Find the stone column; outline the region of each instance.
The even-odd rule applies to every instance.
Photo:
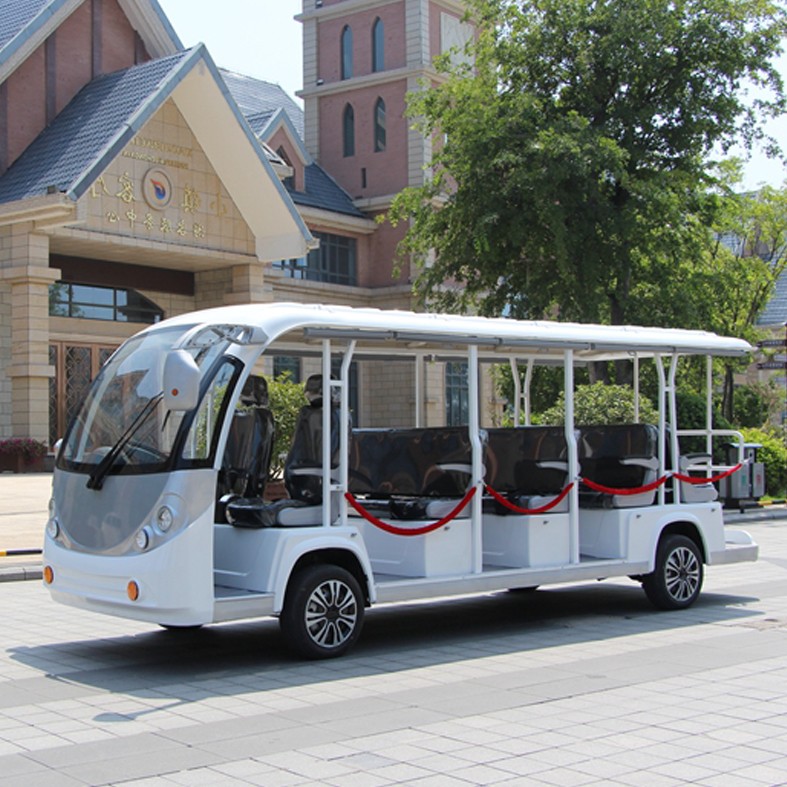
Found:
[[[232,291],[224,294],[224,305],[230,305],[254,302],[271,302],[273,298],[272,286],[265,281],[263,263],[255,262],[253,263],[235,266],[231,269],[232,277]]]
[[[10,428],[12,436],[33,438],[48,442],[49,400],[49,380],[56,372],[49,362],[49,286],[59,278],[60,271],[49,268],[49,240],[47,236],[32,234],[27,226],[17,226],[4,236],[0,256],[0,280],[5,286],[10,302],[10,353],[5,350],[6,372],[11,382],[11,411]]]

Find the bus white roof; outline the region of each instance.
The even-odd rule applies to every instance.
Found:
[[[253,330],[254,343],[268,343],[287,334],[287,342],[305,338],[313,340],[327,338],[341,340],[358,339],[358,353],[388,351],[395,353],[397,344],[412,347],[444,354],[449,348],[458,349],[474,343],[483,358],[512,356],[561,359],[564,350],[573,349],[577,360],[591,361],[663,354],[744,356],[752,347],[745,341],[704,331],[633,326],[616,326],[550,321],[531,321],[328,305],[278,302],[226,306],[178,315],[150,328],[203,325],[246,326]]]

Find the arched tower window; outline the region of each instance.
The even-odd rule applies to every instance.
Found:
[[[374,113],[374,148],[375,152],[380,152],[386,150],[386,114],[385,103],[382,98],[378,98],[375,104]]]
[[[344,157],[354,156],[355,152],[354,110],[351,105],[347,104],[344,109],[342,122],[343,136],[343,153]]]
[[[384,70],[384,23],[378,16],[374,22],[372,28],[372,72],[380,72]]]
[[[341,79],[345,80],[353,77],[353,37],[351,28],[347,25],[343,29],[341,35]]]

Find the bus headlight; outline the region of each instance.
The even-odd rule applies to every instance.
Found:
[[[140,551],[145,551],[150,544],[151,539],[149,530],[146,528],[141,528],[137,533],[135,537],[135,543],[137,547]]]
[[[157,510],[155,521],[158,528],[162,533],[168,532],[172,525],[174,520],[174,516],[172,511],[168,506],[164,505]]]
[[[56,540],[60,534],[60,529],[59,524],[56,518],[52,517],[48,520],[46,527],[46,531],[48,535],[52,540]]]

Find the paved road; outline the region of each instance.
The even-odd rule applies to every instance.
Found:
[[[691,783],[726,787],[787,784],[787,522],[770,521],[749,528],[763,547],[760,562],[710,569],[701,601],[687,612],[652,612],[638,586],[626,581],[557,588],[530,594],[504,594],[371,610],[360,646],[344,659],[319,663],[295,663],[282,649],[276,621],[215,626],[185,635],[54,605],[38,581],[0,583],[3,626],[0,636],[0,785],[170,785],[174,784],[353,785],[663,785]]]

